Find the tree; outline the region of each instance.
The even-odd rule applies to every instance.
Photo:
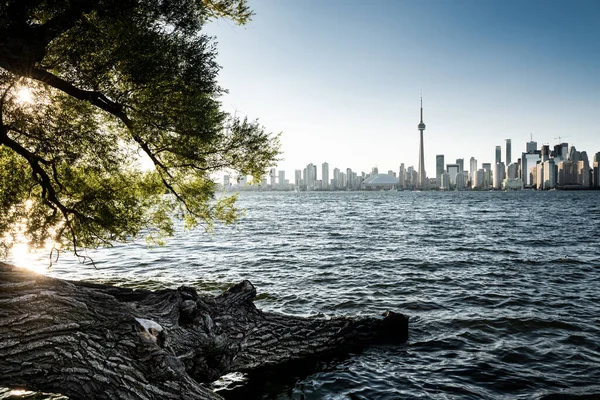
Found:
[[[0,0],[0,248],[8,252],[11,237],[23,232],[35,246],[49,239],[74,250],[128,240],[143,233],[155,241],[173,232],[172,217],[183,218],[187,227],[233,221],[237,215],[233,197],[215,199],[216,185],[210,174],[228,168],[258,179],[275,160],[279,151],[278,137],[267,133],[256,121],[238,118],[221,111],[218,97],[225,91],[217,85],[216,46],[201,30],[209,18],[225,17],[242,24],[252,15],[243,0]],[[230,371],[254,372],[280,368],[294,362],[355,350],[373,341],[407,340],[408,317],[390,312],[383,318],[348,319],[299,318],[260,312],[254,305],[255,289],[249,281],[242,282],[216,298],[198,294],[193,288],[157,291],[136,290],[53,279],[0,263],[0,386],[60,392],[72,398],[169,399],[211,399],[220,398],[202,385]],[[150,159],[155,169],[143,171],[138,163],[140,152]]]
[[[238,216],[233,197],[215,198],[216,184],[210,175],[226,168],[258,178],[274,163],[279,151],[278,136],[269,134],[257,122],[232,116],[220,110],[219,96],[225,92],[217,83],[216,47],[211,38],[202,33],[202,27],[211,18],[224,17],[243,24],[253,15],[243,0],[0,0],[0,252],[6,254],[16,234],[24,234],[32,245],[42,245],[48,238],[64,249],[103,246],[142,235],[159,242],[173,231],[173,217],[184,218],[187,227],[202,225],[209,229],[215,221],[230,223]],[[153,169],[145,171],[140,165],[140,153],[151,161]]]

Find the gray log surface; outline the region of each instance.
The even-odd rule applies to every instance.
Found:
[[[249,373],[274,369],[291,363],[348,353],[373,343],[393,343],[406,341],[408,336],[408,316],[390,311],[380,318],[304,318],[260,311],[253,304],[257,289],[248,281],[243,281],[218,296],[199,295],[192,287],[154,291],[130,289],[90,283],[69,281],[46,277],[21,268],[0,262],[0,386],[63,394],[73,399],[215,399],[222,398],[203,385],[233,371]]]

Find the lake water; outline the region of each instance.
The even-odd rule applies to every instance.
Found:
[[[600,393],[600,192],[544,192],[518,191],[512,192],[406,192],[240,193],[239,205],[248,211],[235,226],[218,227],[211,236],[198,231],[178,231],[166,246],[148,250],[143,242],[90,252],[98,269],[63,256],[47,275],[153,289],[187,284],[216,293],[243,279],[251,280],[259,292],[258,308],[296,315],[376,315],[389,309],[410,315],[410,338],[404,345],[370,347],[363,352],[324,366],[290,385],[262,388],[253,398],[304,399],[408,399],[413,398],[536,399],[552,393]],[[229,398],[241,397],[232,392]]]

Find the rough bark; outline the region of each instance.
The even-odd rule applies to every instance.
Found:
[[[252,304],[257,292],[250,282],[244,281],[216,297],[199,295],[193,288],[187,287],[153,292],[49,278],[0,262],[0,386],[61,393],[73,398],[168,399],[215,399],[220,397],[202,385],[230,372],[237,371],[250,373],[291,363],[355,351],[370,343],[406,341],[408,333],[408,319],[405,315],[389,312],[382,318],[302,318],[262,312]]]

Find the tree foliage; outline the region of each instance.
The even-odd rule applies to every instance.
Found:
[[[23,233],[35,246],[49,239],[76,252],[78,248],[107,245],[143,234],[157,240],[173,232],[173,216],[184,218],[187,226],[211,226],[214,221],[232,222],[238,214],[233,197],[214,197],[217,186],[210,175],[222,170],[233,170],[258,179],[275,160],[279,151],[278,136],[269,134],[257,122],[229,115],[220,108],[219,97],[225,91],[217,84],[216,43],[201,30],[210,18],[225,17],[243,25],[253,15],[243,0],[0,0],[0,238],[0,250],[7,251],[12,237]],[[154,168],[146,171],[139,165],[140,153],[150,159]]]

